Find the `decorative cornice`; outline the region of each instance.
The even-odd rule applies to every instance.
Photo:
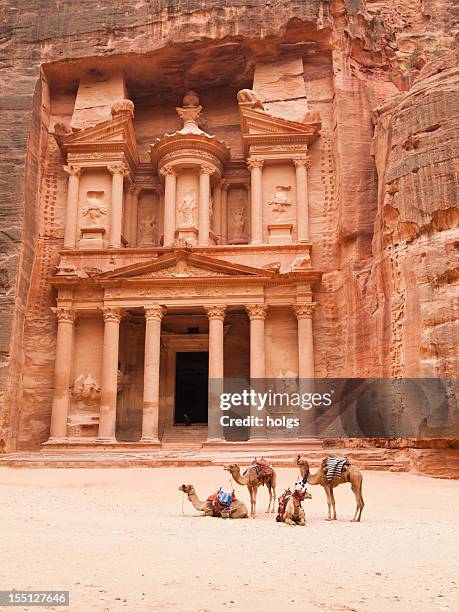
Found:
[[[297,318],[298,319],[312,319],[313,313],[316,303],[311,302],[309,303],[302,303],[294,304],[292,307]]]
[[[113,322],[120,323],[122,316],[122,308],[118,307],[114,307],[110,306],[111,307],[104,307],[103,310],[103,314],[104,322]]]
[[[264,160],[260,159],[248,159],[247,162],[247,168],[248,166],[249,170],[253,170],[255,168],[262,168],[264,164]]]
[[[255,304],[251,305],[246,305],[246,310],[248,314],[250,320],[263,320],[266,318],[268,310],[268,306],[263,304]]]
[[[144,307],[145,320],[152,320],[161,321],[166,312],[166,308],[162,306],[158,305],[154,305],[152,306]]]
[[[204,308],[207,314],[207,317],[212,320],[224,320],[226,311],[226,305],[213,305],[211,306],[204,306]]]
[[[64,164],[63,169],[69,176],[79,176],[81,172],[81,168],[80,166],[72,165],[65,165]]]
[[[51,309],[57,317],[58,323],[66,322],[67,323],[74,323],[76,315],[74,308],[68,307],[53,307]]]

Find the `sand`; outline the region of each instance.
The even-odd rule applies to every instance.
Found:
[[[153,611],[157,610],[202,611],[232,610],[253,611],[282,610],[380,611],[389,610],[442,611],[459,609],[459,482],[425,478],[407,474],[368,472],[364,473],[364,496],[366,503],[362,523],[351,523],[355,500],[348,484],[335,489],[338,522],[326,522],[326,497],[321,487],[309,487],[314,499],[305,502],[308,524],[304,528],[275,523],[274,515],[266,515],[267,489],[259,490],[258,517],[254,520],[225,520],[200,517],[185,498],[182,512],[182,494],[177,490],[180,483],[193,483],[202,499],[221,485],[228,489],[228,474],[218,467],[204,468],[117,469],[0,469],[2,504],[0,567],[1,589],[69,589],[71,611]],[[278,493],[295,481],[296,469],[278,468]],[[248,491],[236,485],[237,494],[248,504]]]

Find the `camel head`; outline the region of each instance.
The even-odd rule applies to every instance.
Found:
[[[301,502],[305,499],[312,499],[312,495],[307,491],[307,481],[303,479],[299,479],[295,484],[293,491],[293,497]]]
[[[222,467],[225,471],[229,471],[231,473],[235,472],[239,470],[239,466],[237,464],[233,463],[234,464],[226,464]]]
[[[298,455],[296,461],[297,464],[300,470],[300,472],[303,477],[308,475],[310,470],[309,468],[309,464],[307,460]]]
[[[195,494],[195,490],[193,486],[194,485],[189,484],[189,485],[182,484],[179,488],[179,491],[183,492],[189,495],[191,495]]]

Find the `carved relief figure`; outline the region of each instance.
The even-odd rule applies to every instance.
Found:
[[[275,193],[272,199],[268,201],[268,204],[272,206],[273,211],[278,213],[282,213],[286,211],[288,207],[292,205],[292,200],[288,198],[288,193],[291,189],[291,185],[277,185]]]
[[[85,208],[83,208],[82,213],[85,218],[91,225],[96,226],[101,224],[101,218],[107,214],[107,209],[102,204],[102,198],[105,191],[87,191],[87,199]]]
[[[237,208],[233,210],[232,215],[232,234],[234,239],[239,239],[244,237],[245,229],[245,211],[243,207]]]
[[[157,229],[157,221],[155,217],[151,216],[147,216],[140,222],[139,227],[139,232],[140,236],[139,241],[139,246],[150,245],[153,243],[153,238],[156,233]]]
[[[89,374],[80,374],[75,380],[73,385],[72,394],[75,399],[89,405],[96,403],[100,399],[101,388],[93,377]]]
[[[194,223],[195,211],[197,207],[196,204],[195,192],[196,191],[192,190],[187,192],[178,207],[178,210],[181,216],[181,221],[180,225],[185,226],[193,226]]]

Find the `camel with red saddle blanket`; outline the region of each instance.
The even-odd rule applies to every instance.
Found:
[[[240,467],[236,464],[228,464],[224,466],[224,470],[229,471],[236,483],[243,486],[247,486],[249,492],[251,504],[251,517],[255,519],[256,513],[256,505],[257,491],[259,486],[267,485],[269,495],[269,504],[266,513],[275,512],[276,488],[276,474],[272,465],[262,457],[260,460],[255,459],[253,463],[241,475]]]
[[[333,492],[333,488],[341,484],[350,483],[351,487],[356,499],[356,510],[352,522],[359,522],[364,506],[364,502],[362,494],[362,488],[363,476],[360,470],[349,462],[348,458],[339,459],[332,457],[327,457],[322,461],[321,465],[315,473],[311,474],[308,461],[298,455],[296,461],[304,482],[313,485],[321,485],[324,489],[327,496],[328,512],[328,516],[327,520],[337,520],[336,516],[335,501]],[[331,511],[333,508],[333,517]]]
[[[208,497],[206,501],[201,501],[198,497],[192,484],[187,485],[183,484],[179,487],[179,491],[187,494],[189,500],[197,511],[204,512],[204,516],[219,517],[223,518],[240,519],[248,517],[248,511],[246,505],[235,497],[234,493],[227,498],[228,494],[225,494],[220,490]]]
[[[305,513],[302,506],[302,502],[306,499],[311,499],[312,497],[307,491],[305,482],[301,480],[296,482],[292,493],[289,487],[278,499],[279,504],[278,509],[278,513],[276,517],[276,522],[283,522],[292,526],[298,525],[303,527],[306,523]]]

